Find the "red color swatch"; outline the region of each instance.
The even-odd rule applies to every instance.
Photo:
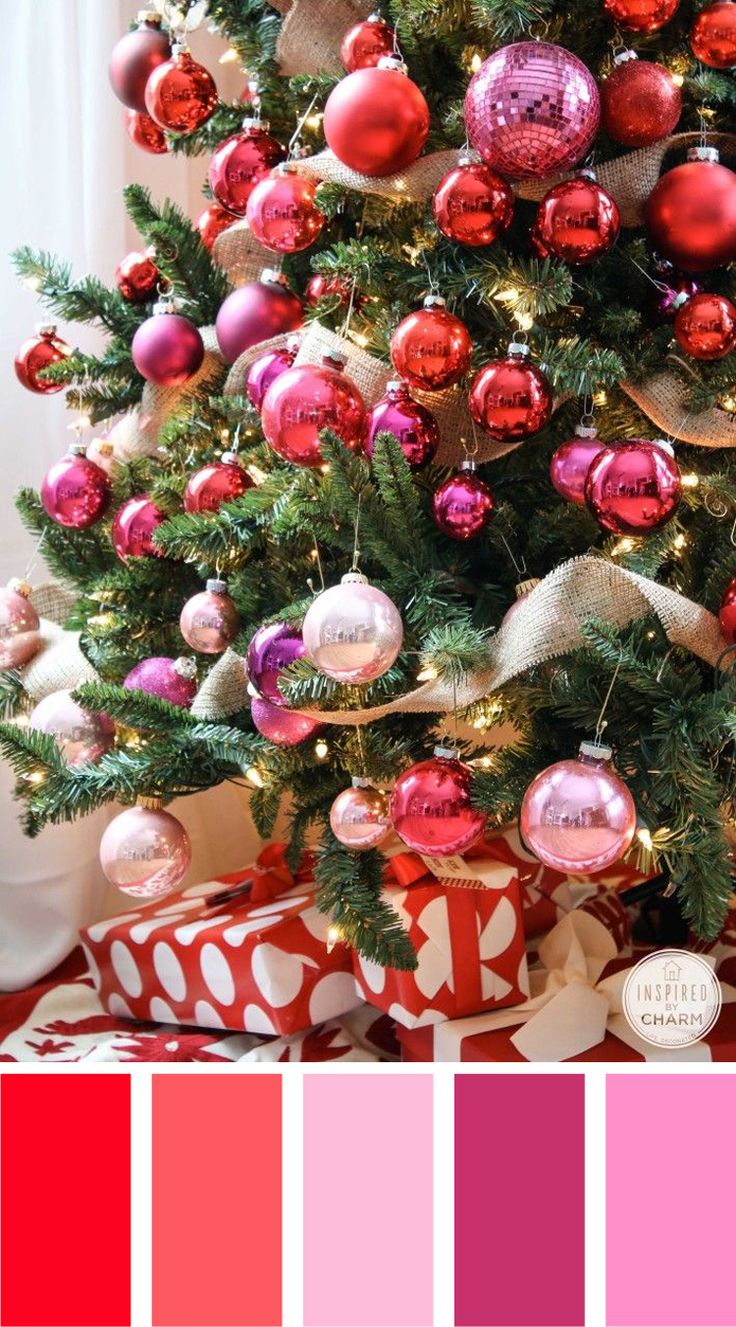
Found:
[[[157,1327],[275,1327],[281,1323],[282,1194],[281,1155],[281,1077],[275,1074],[246,1075],[231,1071],[226,1075],[161,1074],[153,1076],[153,1325]]]
[[[584,1079],[582,1075],[457,1075],[455,1082],[455,1320],[458,1327],[577,1327],[584,1322]]]
[[[127,1073],[83,1074],[75,1069],[70,1073],[4,1074],[0,1083],[1,1124],[0,1193],[2,1226],[0,1319],[4,1327],[128,1327],[130,1320],[130,1078]]]

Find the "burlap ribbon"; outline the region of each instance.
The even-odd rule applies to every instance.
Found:
[[[339,56],[340,44],[345,33],[374,9],[374,0],[293,0],[289,7],[279,3],[274,6],[286,14],[278,40],[276,55],[282,74],[288,75],[344,72]]]
[[[214,258],[227,274],[231,282],[237,287],[258,279],[263,268],[274,268],[278,256],[266,249],[256,241],[246,220],[242,219],[236,222],[218,235],[214,243],[212,253]]]
[[[232,649],[228,649],[209,671],[192,702],[191,713],[200,719],[215,721],[245,709],[249,702],[244,659]]]
[[[218,374],[222,367],[222,358],[217,342],[214,327],[204,327],[200,329],[205,348],[204,359],[198,371],[182,386],[170,388],[160,387],[148,382],[144,387],[140,404],[137,408],[123,416],[109,432],[108,441],[112,444],[115,457],[122,462],[154,455],[158,445],[159,433],[166,422],[184,402]]]

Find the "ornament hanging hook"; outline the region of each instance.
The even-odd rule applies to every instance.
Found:
[[[359,491],[357,498],[357,503],[354,526],[354,544],[351,571],[357,573],[359,569],[360,552],[359,543],[359,536],[360,514],[362,495]]]
[[[306,110],[299,119],[293,134],[288,144],[287,160],[293,160],[300,143],[301,133],[304,125],[308,117],[311,113],[319,97],[319,93],[315,93],[310,102]]]
[[[594,746],[603,746],[602,740],[607,721],[604,716],[620,671],[623,663],[623,647],[619,645],[619,658],[615,668],[599,712],[595,727],[594,736]]]
[[[313,531],[314,555],[314,559],[317,565],[320,581],[320,591],[315,591],[312,578],[307,578],[306,584],[313,595],[324,592],[325,584],[321,559],[317,538]]]
[[[521,581],[527,574],[527,564],[524,556],[520,554],[520,562],[515,556],[509,543],[504,535],[499,530],[499,536],[504,546],[518,576]]]

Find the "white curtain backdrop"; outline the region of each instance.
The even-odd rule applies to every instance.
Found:
[[[5,65],[0,91],[6,194],[0,214],[0,294],[3,312],[0,336],[0,583],[27,572],[35,546],[16,515],[12,496],[20,485],[38,486],[47,467],[65,451],[70,437],[63,393],[45,398],[25,391],[16,380],[12,362],[16,349],[46,315],[33,294],[18,282],[7,255],[20,244],[46,249],[70,261],[76,274],[93,272],[110,282],[118,260],[139,242],[125,216],[120,190],[132,180],[148,184],[156,198],[173,197],[192,218],[201,210],[206,160],[150,156],[129,143],[123,127],[123,109],[108,87],[107,66],[110,49],[139,9],[139,0],[18,0],[4,10]],[[73,825],[47,828],[37,840],[25,840],[18,827],[9,769],[0,765],[0,990],[16,989],[32,982],[59,962],[74,945],[78,928],[100,916],[122,910],[127,900],[106,886],[97,861],[98,840],[115,807]],[[189,828],[194,848],[191,881],[234,869],[251,861],[258,847],[244,793],[230,785],[173,804],[172,809]],[[224,45],[203,31],[192,38],[193,53],[211,68],[223,96],[234,96],[244,80],[236,66],[217,64]],[[60,334],[87,352],[101,344],[94,329],[59,326]],[[36,583],[48,577],[41,563],[32,574]]]

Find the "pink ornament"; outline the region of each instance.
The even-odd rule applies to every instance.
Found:
[[[201,367],[204,357],[204,346],[198,329],[188,318],[171,311],[172,307],[169,303],[159,302],[153,309],[153,314],[138,327],[131,344],[131,353],[136,369],[146,380],[163,387],[178,387],[188,381]]]
[[[237,637],[240,627],[240,620],[234,602],[227,592],[226,581],[212,578],[206,582],[206,590],[194,595],[184,606],[180,618],[180,630],[184,639],[191,648],[201,653],[216,654],[224,652]]]
[[[161,30],[159,15],[143,14],[136,29],[129,31],[118,40],[111,53],[109,64],[110,83],[115,94],[122,103],[137,112],[146,113],[145,90],[149,77],[160,64],[170,59],[171,49],[169,36]]]
[[[232,215],[244,217],[249,199],[255,187],[285,156],[285,150],[268,132],[269,124],[248,118],[244,122],[243,131],[232,135],[219,145],[212,158],[209,169],[209,183],[215,198]]]
[[[253,362],[249,369],[246,381],[246,390],[249,400],[256,410],[260,410],[269,387],[280,375],[293,365],[298,349],[298,342],[292,337],[286,348],[269,351]]]
[[[136,898],[155,899],[171,893],[183,879],[191,861],[191,846],[188,834],[176,817],[157,806],[139,805],[125,810],[107,825],[100,844],[100,864],[106,878],[124,893]]]
[[[164,557],[162,551],[156,547],[153,541],[154,532],[166,519],[165,515],[147,495],[139,495],[128,500],[119,508],[114,518],[112,528],[112,540],[117,556],[124,562],[130,557],[140,557],[147,556]]]
[[[523,840],[529,849],[547,866],[563,873],[594,873],[604,869],[623,856],[631,844],[636,828],[636,808],[628,788],[609,765],[611,749],[583,742],[577,758],[558,762],[539,773],[526,791],[521,806],[520,823]]]
[[[40,650],[41,642],[39,616],[29,599],[31,587],[21,580],[13,579],[6,586],[0,589],[0,670],[16,669],[27,663]]]
[[[137,663],[124,679],[123,686],[128,689],[139,690],[175,705],[188,708],[197,692],[196,671],[196,662],[190,658],[174,658],[154,656]]]
[[[493,495],[488,485],[477,476],[475,463],[470,457],[462,462],[460,471],[450,476],[433,495],[433,513],[436,524],[445,534],[454,539],[463,541],[478,536],[487,525],[495,506]]]
[[[215,327],[218,344],[226,363],[233,364],[243,351],[260,342],[297,329],[303,324],[303,307],[297,296],[289,289],[285,278],[271,269],[263,269],[259,281],[249,283],[234,290],[223,303],[217,315]]]
[[[300,252],[310,247],[318,237],[327,219],[316,205],[315,198],[317,185],[305,176],[299,174],[295,165],[285,162],[256,184],[248,199],[246,217],[251,232],[257,242],[273,252],[282,253]]]
[[[83,708],[73,700],[71,690],[59,690],[44,697],[34,708],[29,717],[30,730],[51,734],[54,738],[65,765],[74,767],[96,761],[112,747],[114,739],[114,726],[106,715],[91,712]]]
[[[386,394],[368,411],[364,444],[366,454],[372,458],[376,435],[384,431],[393,434],[399,443],[412,470],[419,470],[432,459],[439,445],[440,439],[439,429],[434,416],[426,407],[413,399],[406,384],[398,379],[387,383]]]
[[[433,758],[416,764],[399,776],[390,799],[390,812],[393,825],[400,838],[414,851],[433,857],[441,857],[465,852],[482,835],[486,819],[485,814],[472,806],[471,797],[472,772],[469,766],[458,759],[454,751],[437,746]]]
[[[89,527],[104,515],[110,500],[110,487],[107,475],[100,467],[86,457],[85,447],[76,443],[71,445],[69,453],[47,471],[41,487],[41,501],[48,516],[57,523],[69,528],[82,529]]]
[[[320,432],[329,428],[351,449],[356,449],[361,445],[365,424],[365,406],[359,390],[343,371],[344,361],[336,356],[326,355],[321,364],[296,364],[276,378],[268,390],[263,402],[261,416],[262,428],[267,441],[276,453],[293,464],[313,467],[321,465],[323,461],[320,444]]]
[[[116,456],[113,443],[106,437],[92,439],[87,448],[87,458],[100,468],[110,478],[119,467],[120,462]]]
[[[575,437],[561,444],[553,454],[550,465],[550,476],[553,486],[562,497],[579,505],[585,505],[585,481],[592,462],[605,445],[598,437],[595,427],[580,424],[575,427]]]
[[[306,654],[301,632],[282,622],[269,623],[257,629],[249,644],[246,661],[246,673],[251,686],[263,697],[275,705],[283,706],[287,703],[278,685],[282,673],[294,662]]]
[[[235,500],[253,486],[253,480],[238,462],[237,454],[230,452],[224,452],[220,461],[214,461],[204,466],[192,475],[187,483],[184,495],[184,509],[190,513],[217,512],[222,504]]]
[[[595,518],[603,529],[619,534],[641,536],[659,529],[674,515],[681,497],[681,478],[671,445],[663,440],[632,439],[605,446],[591,464],[585,482],[585,500]]]
[[[367,581],[363,574],[351,572],[343,576],[340,584],[325,590],[313,600],[304,618],[302,633],[307,655],[319,671],[341,682],[357,684],[374,680],[389,669],[399,654],[403,639],[403,624],[399,611],[387,595]]]
[[[275,745],[282,746],[292,746],[297,745],[319,731],[322,726],[318,721],[300,713],[272,703],[261,697],[254,697],[251,702],[251,715],[255,726],[260,733]]]
[[[330,827],[336,839],[345,846],[356,851],[364,851],[376,847],[387,835],[391,827],[388,798],[386,794],[372,786],[369,780],[362,778],[353,778],[351,787],[338,794],[330,808]]]
[[[465,99],[465,120],[470,142],[486,163],[508,179],[544,179],[567,171],[587,154],[597,134],[600,120],[600,96],[591,71],[570,51],[543,41],[517,42],[497,50],[483,63],[470,82]]]

